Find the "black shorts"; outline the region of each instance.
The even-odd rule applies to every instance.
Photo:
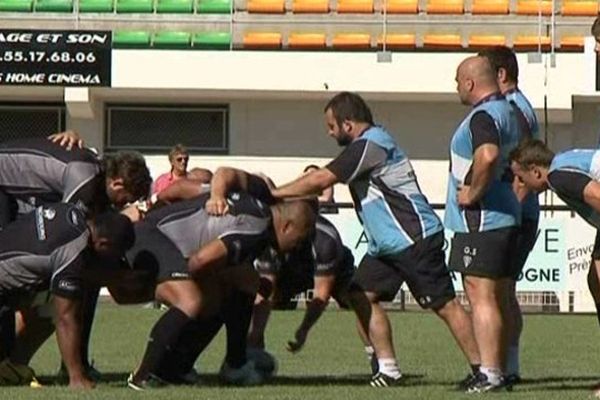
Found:
[[[516,253],[514,262],[512,264],[512,269],[509,275],[511,279],[518,280],[522,272],[528,257],[534,246],[536,241],[539,223],[539,220],[523,219],[520,227],[518,228],[516,242]]]
[[[514,269],[513,265],[516,259],[518,227],[510,227],[482,232],[456,233],[452,241],[449,265],[451,270],[467,275],[496,279],[509,277]]]
[[[600,260],[600,231],[599,229],[596,233],[596,235],[593,249],[592,254],[592,260]]]
[[[180,251],[171,241],[171,240],[154,227],[143,222],[135,224],[135,231],[136,237],[134,246],[126,253],[126,257],[130,265],[135,269],[141,269],[148,270],[156,274],[156,280],[158,283],[169,280],[190,279],[186,260]]]
[[[449,301],[455,298],[455,293],[451,277],[445,263],[445,255],[443,251],[444,239],[442,232],[421,240],[393,257],[388,256],[376,258],[368,255],[364,256],[352,280],[351,289],[375,293],[381,301],[392,301],[405,280],[412,294],[422,308],[440,309]]]

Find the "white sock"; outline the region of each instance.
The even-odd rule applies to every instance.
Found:
[[[375,353],[374,349],[373,347],[369,345],[370,346],[364,346],[364,350],[366,354],[368,359],[370,360],[371,358]]]
[[[493,368],[481,366],[479,371],[487,376],[488,383],[489,382],[494,385],[499,385],[501,382],[501,370],[497,368]]]
[[[379,372],[396,379],[400,378],[402,376],[397,363],[395,359],[391,358],[379,358],[378,361],[379,368]]]
[[[519,346],[512,345],[508,347],[507,352],[506,371],[506,375],[519,375]]]

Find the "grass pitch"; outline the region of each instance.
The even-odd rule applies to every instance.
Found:
[[[290,354],[283,348],[303,316],[302,311],[274,312],[267,334],[268,348],[279,360],[278,376],[267,385],[253,388],[235,388],[218,386],[216,375],[224,353],[224,337],[220,335],[198,362],[197,367],[206,378],[205,385],[197,387],[172,387],[139,393],[125,388],[125,379],[142,355],[149,330],[161,311],[137,307],[120,307],[103,302],[98,309],[92,340],[92,355],[96,366],[104,375],[104,380],[93,392],[77,392],[51,383],[59,362],[55,339],[49,340],[34,359],[32,365],[43,382],[50,383],[41,389],[19,388],[0,388],[0,399],[134,399],[229,399],[250,400],[270,398],[279,400],[294,399],[312,400],[446,399],[473,398],[454,390],[454,384],[466,375],[468,367],[443,323],[430,313],[390,313],[401,370],[408,377],[403,387],[378,389],[367,387],[369,366],[354,327],[353,313],[332,310],[325,313],[311,334],[304,349],[299,354]],[[525,381],[510,393],[493,393],[485,396],[520,399],[581,399],[590,397],[590,387],[600,380],[598,323],[595,316],[563,315],[533,315],[525,317],[525,330],[522,342],[522,375]]]

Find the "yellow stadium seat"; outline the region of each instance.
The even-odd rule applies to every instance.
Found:
[[[505,36],[501,35],[471,35],[468,40],[468,48],[486,48],[496,46],[502,46],[506,45],[506,40]]]
[[[292,6],[292,11],[295,13],[329,13],[329,0],[294,0]]]
[[[288,38],[288,48],[293,49],[313,50],[322,49],[326,48],[326,35],[323,33],[291,33]]]
[[[598,1],[578,0],[563,0],[561,11],[562,16],[597,16],[599,9],[598,5]]]
[[[285,12],[285,0],[248,0],[247,5],[247,11],[250,13],[263,13],[276,14]]]
[[[271,32],[252,32],[248,33],[245,33],[243,39],[243,47],[250,49],[279,49],[281,46],[282,38],[281,33]]]
[[[500,15],[509,13],[509,0],[473,0],[471,11],[472,14],[477,15]]]
[[[334,49],[339,50],[356,50],[369,49],[371,45],[370,40],[370,35],[367,33],[344,33],[340,34],[336,34],[333,38],[332,45]]]
[[[337,13],[374,13],[374,7],[373,0],[337,0]]]
[[[449,50],[462,48],[461,36],[456,34],[426,34],[424,38],[423,44],[426,49],[439,49],[443,50],[447,49]]]
[[[428,0],[426,8],[426,12],[429,14],[464,14],[464,5],[463,0]]]
[[[584,51],[584,36],[565,36],[560,39],[560,50],[565,51]]]
[[[387,0],[386,12],[392,14],[418,14],[418,0]]]
[[[520,15],[538,15],[541,7],[542,15],[551,15],[552,11],[552,0],[519,0],[517,3],[516,13]]]
[[[550,49],[551,41],[550,37],[546,36],[540,37],[536,35],[525,35],[516,37],[513,43],[514,50],[530,51],[534,51],[538,50],[541,41],[541,47],[544,52]]]
[[[388,33],[385,38],[386,48],[391,50],[400,49],[414,49],[416,46],[416,38],[415,34],[408,34]],[[383,35],[378,37],[378,47],[381,48],[383,47]]]

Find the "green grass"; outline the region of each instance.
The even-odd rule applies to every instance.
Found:
[[[292,399],[355,400],[408,399],[457,399],[470,397],[452,390],[454,382],[464,377],[468,367],[443,324],[430,313],[391,313],[396,347],[402,370],[408,377],[406,386],[386,389],[374,389],[366,386],[369,369],[365,354],[354,330],[354,318],[350,312],[327,311],[312,333],[304,350],[296,355],[288,354],[283,348],[303,314],[298,311],[275,312],[268,330],[268,348],[279,360],[279,376],[268,385],[254,388],[231,388],[217,386],[215,375],[223,356],[223,337],[219,336],[209,350],[201,356],[198,366],[201,372],[207,374],[206,385],[201,387],[172,387],[144,393],[137,393],[123,387],[126,375],[133,369],[142,354],[149,329],[160,313],[156,310],[133,307],[119,307],[103,302],[98,311],[92,341],[92,355],[99,370],[104,373],[106,381],[89,393],[74,392],[59,386],[47,386],[41,389],[17,388],[1,388],[1,399],[132,399],[136,398],[153,399],[230,399],[249,400],[269,398],[280,400]],[[522,374],[526,381],[509,395],[515,399],[579,399],[589,397],[589,389],[598,379],[598,325],[594,316],[556,316],[534,315],[526,317],[522,357]],[[47,381],[57,369],[59,357],[53,337],[39,352],[32,364],[38,375]],[[505,393],[490,395],[494,398],[509,396]]]

